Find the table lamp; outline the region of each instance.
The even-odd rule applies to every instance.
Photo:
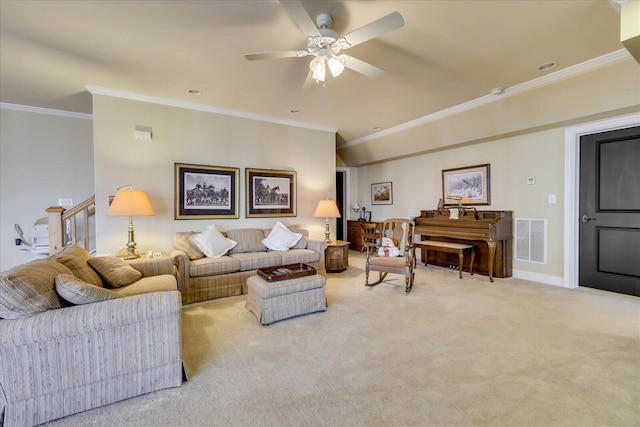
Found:
[[[330,235],[329,218],[337,218],[341,217],[340,213],[335,200],[330,200],[321,200],[318,205],[314,214],[314,217],[325,217],[325,240],[327,243],[331,242]]]
[[[141,257],[137,253],[134,238],[133,216],[154,216],[155,214],[153,209],[145,192],[141,190],[133,190],[133,185],[128,185],[123,187],[119,188],[107,212],[107,216],[129,216],[127,252],[125,259],[133,259]]]

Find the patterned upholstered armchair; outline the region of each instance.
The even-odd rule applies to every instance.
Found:
[[[382,241],[378,243],[366,243],[366,264],[365,268],[366,278],[366,286],[374,286],[382,282],[386,277],[388,273],[401,274],[405,276],[405,290],[408,294],[412,288],[414,279],[415,253],[413,243],[413,237],[415,230],[415,224],[412,220],[397,218],[393,218],[384,221],[381,233],[383,237]],[[369,272],[376,271],[380,273],[377,281],[369,283]],[[391,242],[394,246],[394,250],[385,249],[382,245]]]

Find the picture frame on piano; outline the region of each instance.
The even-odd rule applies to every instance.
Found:
[[[490,205],[490,164],[484,164],[472,166],[442,170],[442,186],[444,206],[452,206],[456,205],[461,206]]]

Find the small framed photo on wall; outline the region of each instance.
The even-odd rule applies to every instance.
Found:
[[[371,184],[371,200],[373,205],[393,205],[393,199],[392,182],[382,182],[378,183]]]

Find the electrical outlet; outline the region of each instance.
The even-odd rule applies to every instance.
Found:
[[[527,185],[533,185],[537,182],[536,181],[535,177],[531,176],[533,177],[527,177]]]
[[[557,203],[557,201],[556,194],[549,194],[548,197],[548,202],[549,204],[553,204]]]
[[[162,257],[162,252],[153,252],[153,258],[158,258]]]

